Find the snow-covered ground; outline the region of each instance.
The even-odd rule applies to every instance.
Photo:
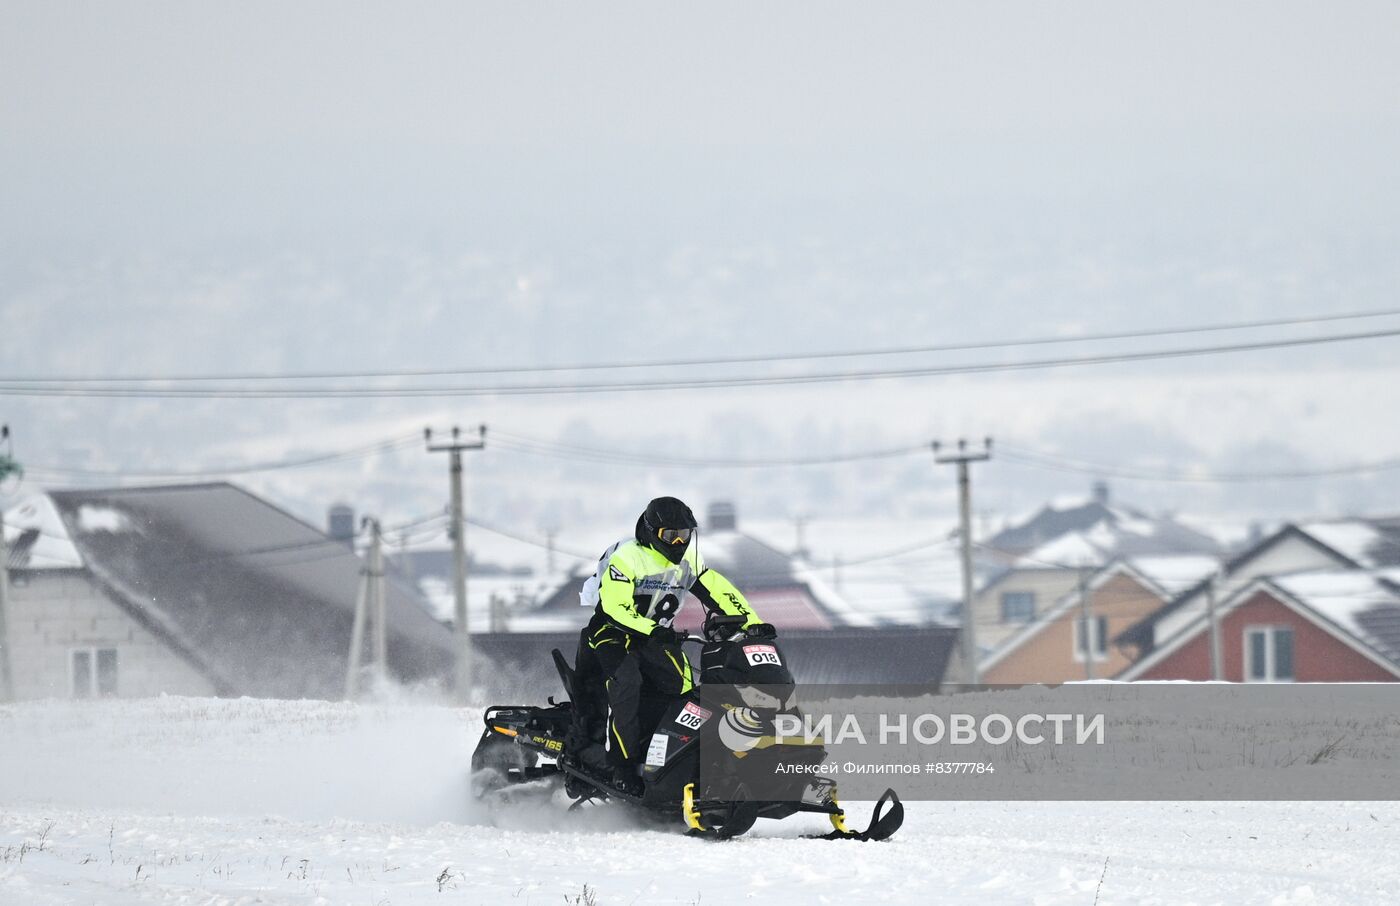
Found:
[[[884,844],[831,843],[793,838],[825,829],[817,819],[765,823],[750,837],[718,845],[632,824],[620,813],[568,814],[542,795],[492,810],[473,805],[465,791],[464,768],[479,726],[475,712],[407,703],[364,705],[164,698],[138,702],[25,704],[0,708],[0,904],[330,904],[483,903],[714,904],[737,900],[789,903],[1243,904],[1380,903],[1400,901],[1400,805],[1393,803],[909,803],[905,829]]]

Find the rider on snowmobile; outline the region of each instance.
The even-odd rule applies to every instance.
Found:
[[[697,523],[691,509],[673,496],[653,499],[638,519],[633,538],[619,540],[604,553],[595,572],[580,590],[581,603],[595,608],[591,621],[581,633],[575,674],[595,699],[602,699],[595,686],[603,686],[607,708],[605,745],[613,772],[613,785],[634,796],[642,790],[637,768],[643,755],[638,713],[643,688],[667,695],[682,695],[693,687],[692,669],[671,626],[688,590],[709,610],[746,618],[743,626],[750,638],[772,638],[777,634],[770,624],[762,623],[738,589],[726,578],[703,564],[696,541]],[[585,708],[575,713],[580,721],[586,720]]]

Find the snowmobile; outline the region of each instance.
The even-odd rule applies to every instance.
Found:
[[[700,637],[681,634],[682,643],[701,644],[699,683],[682,696],[643,696],[639,723],[652,731],[642,774],[642,795],[630,795],[614,785],[604,749],[605,718],[575,722],[575,710],[592,711],[571,665],[557,648],[551,654],[569,700],[548,699],[548,706],[491,706],[484,711],[484,732],[472,756],[473,787],[478,796],[498,795],[519,784],[560,781],[574,811],[588,803],[617,801],[694,836],[725,840],[747,832],[759,818],[782,819],[802,811],[828,815],[834,830],[819,839],[885,840],[903,824],[904,808],[892,788],[878,799],[869,825],[862,832],[848,829],[833,780],[813,770],[827,758],[821,741],[777,736],[771,720],[779,713],[795,713],[795,682],[775,639],[750,640],[742,628],[743,618],[711,614]],[[748,758],[746,776],[762,775],[764,789],[752,789],[724,766],[737,764]],[[702,752],[721,753],[719,766],[702,772]],[[803,767],[772,770],[778,764]]]

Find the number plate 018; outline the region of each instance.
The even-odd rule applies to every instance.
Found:
[[[768,665],[781,666],[780,658],[775,647],[771,645],[745,645],[743,650],[749,664],[753,666]]]

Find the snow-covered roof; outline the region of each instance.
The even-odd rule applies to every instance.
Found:
[[[1376,526],[1361,520],[1342,520],[1338,521],[1303,523],[1299,527],[1305,532],[1324,544],[1364,567],[1372,567],[1380,565],[1377,552],[1386,542],[1387,538]]]
[[[1057,512],[1062,512],[1081,508],[1096,502],[1092,497],[1084,494],[1065,493],[1054,496],[1046,505],[1046,509]]]
[[[1103,564],[1108,557],[1105,547],[1096,544],[1087,532],[1070,532],[1036,548],[1019,558],[1013,565],[1015,569],[1064,568],[1082,566],[1097,566]],[[1097,538],[1104,540],[1101,532]]]
[[[1114,558],[1150,554],[1216,553],[1223,547],[1215,538],[1170,515],[1152,515],[1128,506],[1109,502],[1101,496],[1087,498],[1075,496],[1056,498],[1027,518],[1016,520],[988,540],[988,546],[1006,555],[1025,557],[1027,562],[1015,564],[1014,568],[1037,568],[1036,560],[1073,566],[1102,565]]]
[[[1283,590],[1361,640],[1393,662],[1400,665],[1400,590],[1386,581],[1386,575],[1368,571],[1353,570],[1304,573],[1277,577],[1272,580]]]
[[[1220,563],[1216,558],[1204,555],[1164,555],[1133,557],[1128,561],[1131,566],[1169,596],[1174,596],[1191,587],[1220,567]]]
[[[24,498],[4,513],[4,540],[9,554],[9,567],[13,569],[64,569],[83,568],[84,561],[52,501],[47,494],[37,493]]]
[[[1214,540],[1223,551],[1236,551],[1276,532],[1284,524],[1277,520],[1257,519],[1242,517],[1228,517],[1192,514],[1178,514],[1175,518],[1179,523]]]
[[[958,546],[951,536],[957,525],[953,518],[908,520],[891,518],[854,517],[814,519],[804,523],[802,543],[806,557],[794,557],[796,574],[827,607],[847,619],[849,625],[925,625],[945,619],[948,611],[961,597]],[[744,525],[760,537],[773,539],[785,547],[797,548],[796,524],[791,520],[747,520]],[[975,536],[984,537],[994,529],[979,518]]]

